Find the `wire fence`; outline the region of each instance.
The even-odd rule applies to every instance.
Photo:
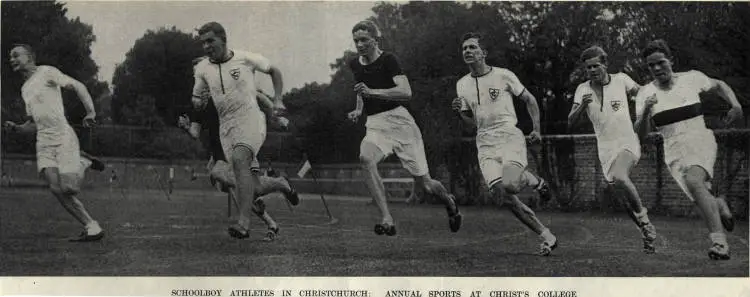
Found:
[[[596,141],[594,135],[545,135],[541,143],[528,146],[529,168],[547,180],[552,187],[555,207],[563,209],[600,208],[617,208],[617,203],[611,201],[598,159]],[[158,163],[175,164],[190,160],[204,162],[207,158],[207,151],[200,141],[196,141],[179,128],[169,127],[157,129],[151,128],[108,125],[103,125],[90,129],[76,127],[82,149],[97,156],[130,160],[152,160]],[[445,139],[431,143],[425,140],[429,166],[433,176],[443,181],[460,200],[461,204],[476,204],[489,205],[497,203],[488,193],[477,162],[476,148],[472,137]],[[714,130],[719,148],[716,161],[712,191],[718,195],[725,195],[740,208],[739,215],[747,216],[748,185],[750,161],[750,129]],[[691,205],[674,181],[665,165],[661,137],[653,133],[642,145],[642,157],[631,175],[644,200],[655,209],[681,207],[690,212]],[[339,172],[348,165],[358,171],[356,151],[336,147],[358,147],[360,139],[352,136],[340,144],[333,143],[325,147],[312,147],[305,144],[308,138],[289,133],[270,133],[259,155],[260,162],[271,161],[275,164],[300,164],[306,155],[318,150],[317,154],[341,154],[335,159],[348,161],[335,166]],[[32,160],[35,150],[33,135],[4,135],[2,141],[3,156],[24,156]],[[339,178],[335,173],[320,172],[334,179]],[[398,164],[398,159],[392,158],[386,162]],[[328,163],[318,163],[318,168],[325,168]]]

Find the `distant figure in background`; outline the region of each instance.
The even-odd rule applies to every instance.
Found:
[[[27,116],[32,117],[21,125],[8,121],[3,126],[8,131],[23,133],[36,133],[36,149],[38,170],[48,184],[50,190],[62,205],[84,228],[78,237],[70,239],[77,242],[96,241],[103,239],[105,233],[97,221],[93,219],[76,195],[80,193],[80,187],[87,168],[103,171],[105,166],[101,161],[80,150],[78,138],[75,132],[65,118],[61,88],[74,90],[83,104],[87,112],[83,120],[84,127],[90,127],[95,124],[96,115],[92,99],[84,84],[63,73],[55,67],[36,64],[34,52],[30,45],[20,44],[12,47],[10,54],[11,68],[23,76],[22,96],[25,103]]]
[[[707,253],[712,260],[730,260],[729,248],[723,226],[730,232],[734,227],[732,214],[724,200],[715,198],[710,192],[709,183],[714,173],[714,165],[717,153],[717,145],[713,131],[707,128],[704,120],[699,94],[709,92],[721,97],[731,105],[725,120],[726,125],[743,118],[743,111],[732,89],[723,81],[710,78],[701,72],[694,70],[677,73],[672,71],[673,59],[668,44],[662,40],[656,40],[648,43],[642,54],[654,79],[652,82],[642,87],[636,99],[636,130],[641,140],[651,131],[653,124],[663,137],[664,160],[674,178],[690,200],[700,208],[709,230],[709,235],[712,245]]]

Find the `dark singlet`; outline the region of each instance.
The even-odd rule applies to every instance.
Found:
[[[350,61],[349,65],[354,75],[355,81],[357,83],[361,82],[371,89],[389,89],[396,86],[393,77],[404,74],[395,55],[388,52],[384,52],[372,63],[365,65],[361,64],[358,57]],[[400,106],[405,106],[405,102],[396,102],[373,98],[363,98],[364,105],[363,110],[364,114],[368,115],[373,115],[394,109]]]

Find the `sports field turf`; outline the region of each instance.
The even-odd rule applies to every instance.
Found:
[[[560,245],[549,258],[537,256],[539,238],[516,221],[509,212],[489,207],[464,207],[465,224],[459,233],[450,233],[443,207],[428,205],[408,206],[402,203],[390,204],[399,231],[396,237],[376,236],[372,230],[379,217],[376,207],[367,205],[368,198],[327,196],[328,205],[337,221],[331,224],[318,195],[303,195],[301,204],[291,213],[281,196],[267,198],[268,209],[281,225],[281,235],[274,243],[261,241],[266,230],[260,220],[254,221],[251,237],[245,240],[232,239],[225,233],[228,225],[226,196],[218,192],[176,191],[169,201],[163,191],[89,191],[82,195],[83,200],[108,233],[103,241],[94,243],[69,243],[66,239],[77,234],[81,229],[51,195],[42,189],[4,188],[0,196],[0,272],[6,276],[64,275],[69,276],[353,276],[725,276],[748,277],[748,222],[743,220],[727,238],[732,249],[732,260],[712,261],[706,256],[709,240],[702,219],[652,217],[660,237],[657,242],[657,254],[643,255],[639,232],[625,215],[539,212],[540,219],[558,236]]]

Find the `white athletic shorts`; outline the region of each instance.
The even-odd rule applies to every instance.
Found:
[[[623,138],[607,141],[602,141],[597,143],[598,149],[598,153],[605,180],[609,182],[613,182],[613,177],[610,171],[617,157],[622,153],[627,151],[633,154],[636,163],[641,159],[641,150],[640,143],[636,137],[623,137]]]
[[[682,134],[674,136],[664,141],[664,150],[665,162],[675,180],[691,201],[695,201],[688,189],[684,176],[689,168],[693,166],[700,166],[707,172],[709,180],[705,184],[710,187],[710,179],[712,179],[714,174],[714,168],[717,152],[717,143],[714,135],[712,131],[706,129],[705,131],[697,131],[687,134]]]
[[[477,136],[477,140],[478,160],[480,169],[487,184],[490,188],[496,183],[502,180],[504,165],[515,165],[525,169],[528,165],[526,139],[520,130],[511,132],[498,132],[485,133]]]
[[[412,117],[404,107],[399,107],[392,110],[369,116],[366,123],[366,134],[361,144],[360,151],[362,151],[362,145],[369,143],[377,146],[386,157],[395,154],[400,160],[404,168],[409,171],[412,176],[426,176],[429,172],[421,131]]]
[[[38,171],[41,173],[44,168],[58,168],[59,174],[80,174],[82,164],[80,154],[79,142],[77,136],[71,128],[67,128],[66,132],[62,133],[60,141],[53,143],[46,140],[38,139],[36,145]]]
[[[257,155],[265,140],[266,136],[266,124],[265,117],[259,110],[256,114],[244,115],[226,120],[221,122],[220,127],[220,139],[224,153],[227,159],[231,160],[233,149],[238,146],[244,146],[250,149],[257,159]]]

